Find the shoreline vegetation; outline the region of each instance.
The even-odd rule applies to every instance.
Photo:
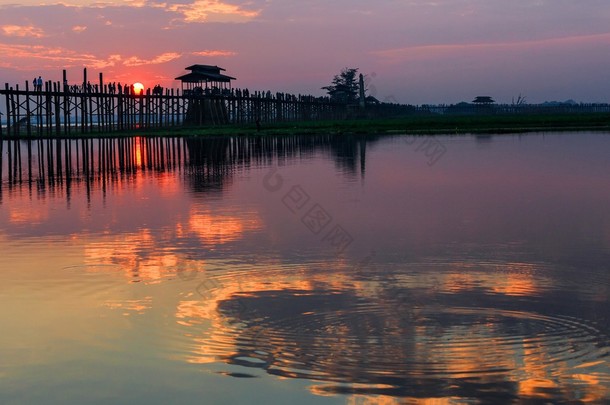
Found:
[[[262,123],[259,131],[255,124],[195,127],[185,126],[173,129],[153,130],[142,132],[147,135],[190,136],[250,135],[354,134],[425,135],[480,134],[503,134],[554,131],[610,131],[610,113],[587,113],[583,114],[555,113],[557,114],[471,115],[447,115],[409,116],[394,118],[356,119],[320,121],[309,121]]]
[[[191,126],[187,125],[171,128],[132,130],[109,133],[82,133],[75,132],[69,136],[53,137],[53,139],[64,138],[101,138],[133,136],[177,137],[221,136],[226,135],[297,135],[320,134],[437,135],[476,134],[507,134],[555,131],[610,131],[610,113],[556,113],[552,114],[455,115],[419,115],[389,118],[332,120],[324,121],[305,121],[261,123],[259,128],[254,124],[232,124],[209,126]],[[40,139],[41,137],[19,136],[17,139]],[[3,132],[3,139],[16,139]]]

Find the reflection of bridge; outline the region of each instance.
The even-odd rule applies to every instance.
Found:
[[[366,144],[379,139],[375,137],[341,135],[275,136],[259,136],[210,137],[202,138],[128,137],[124,138],[54,139],[5,140],[0,143],[0,176],[3,186],[8,189],[27,187],[43,192],[47,190],[62,190],[69,194],[71,187],[76,184],[84,184],[88,187],[104,188],[109,184],[126,179],[143,172],[158,173],[179,171],[184,173],[187,181],[194,191],[206,192],[222,190],[225,182],[239,168],[264,165],[277,160],[287,160],[292,157],[305,157],[320,153],[329,154],[348,173],[364,173]]]

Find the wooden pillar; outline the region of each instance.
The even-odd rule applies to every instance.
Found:
[[[19,89],[19,85],[15,85],[15,91],[12,100],[13,104],[14,124],[14,131],[17,137],[20,133],[20,123],[19,125],[20,114],[19,109],[20,111]]]
[[[117,126],[118,130],[122,130],[123,128],[123,110],[122,103],[123,99],[122,90],[122,86],[118,86],[117,103],[116,107],[117,111]]]
[[[176,99],[174,97],[174,89],[172,88],[170,92],[171,110],[171,124],[172,126],[175,125],[176,121],[176,117],[175,104]]]
[[[7,130],[7,134],[10,135],[11,131],[11,107],[10,100],[9,87],[8,83],[5,83],[5,92],[6,112]]]
[[[86,94],[88,90],[87,85],[87,70],[85,67],[83,70],[83,80],[82,87],[80,105],[81,103],[81,133],[85,133],[87,126],[87,120],[88,116],[87,111],[87,103]]]
[[[59,83],[57,83],[57,87],[55,88],[54,89],[54,100],[55,122],[55,135],[60,137],[61,131],[60,108],[60,97],[59,92],[60,88],[61,88]]]
[[[106,99],[105,97],[103,77],[103,73],[99,72],[99,86],[97,94],[97,112],[98,122],[97,124],[98,132],[101,132],[105,130],[105,120],[104,107]]]
[[[141,128],[145,127],[144,112],[146,101],[148,100],[141,92],[137,95],[139,107],[139,121],[138,126]]]
[[[63,74],[64,91],[63,102],[63,107],[64,111],[63,115],[64,123],[64,132],[66,136],[70,133],[70,109],[71,101],[69,93],[69,86],[67,80],[66,72],[64,69]]]
[[[125,98],[127,117],[127,128],[125,128],[130,130],[133,129],[134,119],[134,105],[132,95],[130,90],[129,88]]]
[[[109,104],[108,108],[109,120],[109,129],[111,130],[115,130],[116,125],[115,116],[115,103],[117,99],[116,97],[117,97],[114,91],[113,92],[109,97]]]
[[[146,120],[146,128],[151,128],[149,127],[154,126],[154,123],[156,116],[154,109],[153,102],[156,101],[152,99],[151,96],[150,88],[149,87],[146,91],[146,93],[145,102],[147,106],[146,109],[145,122]]]
[[[52,109],[53,105],[52,100],[52,94],[51,90],[52,88],[52,81],[46,81],[45,84],[44,102],[45,110],[45,120],[39,123],[40,133],[44,133],[44,127],[46,130],[47,136],[50,136],[53,128],[52,125],[53,113]]]
[[[93,118],[94,114],[93,107],[93,94],[92,92],[93,88],[89,88],[89,86],[87,86],[86,101],[87,99],[88,105],[88,123],[89,125],[88,132],[93,132]]]
[[[27,134],[29,138],[32,134],[31,127],[31,123],[30,119],[31,115],[30,106],[29,85],[28,81],[26,80],[25,84],[26,96],[26,120]]]

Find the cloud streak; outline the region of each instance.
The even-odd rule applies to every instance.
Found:
[[[246,22],[252,20],[260,15],[261,10],[249,10],[237,5],[225,3],[218,0],[197,0],[191,3],[168,5],[167,10],[182,14],[185,22],[190,23],[213,22]]]
[[[5,37],[19,37],[23,38],[27,37],[34,38],[41,38],[45,36],[44,31],[41,29],[34,26],[8,25],[0,26],[0,29]]]
[[[526,49],[539,48],[558,48],[568,46],[572,47],[577,46],[584,46],[588,44],[595,44],[593,45],[605,44],[610,45],[610,33],[588,35],[545,39],[526,41],[481,43],[420,45],[382,50],[372,51],[371,53],[375,56],[394,60],[427,57],[445,57],[449,54],[463,54],[470,51],[475,52],[516,50],[521,51]]]
[[[20,68],[26,70],[34,70],[40,68],[40,63],[47,61],[67,67],[82,66],[87,66],[98,69],[120,66],[133,67],[147,65],[156,65],[168,63],[181,58],[186,54],[175,52],[167,52],[156,55],[151,58],[142,58],[138,56],[130,56],[126,57],[119,54],[113,54],[106,57],[101,57],[88,53],[81,53],[60,47],[51,48],[43,46],[17,45],[0,43],[0,53],[12,56],[9,60],[5,59],[0,62],[0,66],[7,68]],[[225,50],[205,50],[189,53],[187,55],[214,57],[224,57],[235,56],[236,52]]]
[[[3,65],[6,67],[12,67],[17,68],[22,67],[27,69],[27,59],[41,61],[47,60],[55,62],[74,63],[91,63],[97,60],[92,54],[80,54],[61,47],[49,47],[37,45],[32,46],[28,45],[4,44],[0,43],[0,54],[10,55],[10,59],[5,57]]]
[[[237,52],[224,50],[206,50],[202,51],[197,51],[192,53],[192,55],[198,56],[209,57],[228,57],[237,55]]]
[[[181,57],[181,54],[173,52],[169,52],[158,55],[151,59],[146,60],[140,58],[136,56],[130,57],[123,61],[123,65],[129,67],[145,65],[153,65],[166,63]]]

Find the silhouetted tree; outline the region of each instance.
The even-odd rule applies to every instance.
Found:
[[[519,95],[515,101],[514,97],[513,96],[512,103],[513,105],[517,105],[518,106],[526,104],[526,98],[520,94]]]
[[[358,68],[344,68],[340,74],[334,76],[332,84],[321,88],[328,91],[327,92],[333,101],[349,103],[355,101],[358,97],[359,88],[358,77]]]

